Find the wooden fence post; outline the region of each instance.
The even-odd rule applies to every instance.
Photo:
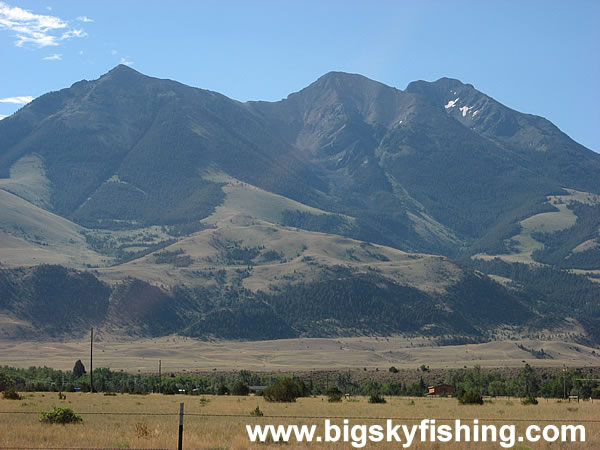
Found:
[[[182,450],[183,434],[183,422],[184,408],[184,404],[182,401],[180,404],[179,425],[179,433],[178,446],[178,450]]]

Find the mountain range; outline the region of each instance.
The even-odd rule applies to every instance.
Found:
[[[332,72],[279,102],[238,102],[220,94],[146,76],[122,64],[94,81],[81,81],[66,89],[41,96],[0,123],[0,332],[7,337],[78,334],[92,324],[111,334],[159,335],[178,333],[192,336],[246,339],[373,334],[427,334],[449,342],[480,340],[536,333],[599,342],[600,210],[600,155],[578,144],[544,118],[514,111],[467,84],[446,77],[434,82],[414,81],[403,91],[354,74]]]

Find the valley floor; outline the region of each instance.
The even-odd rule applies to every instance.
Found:
[[[153,339],[103,340],[101,336],[94,342],[94,367],[103,367],[135,373],[157,373],[158,361],[162,360],[163,373],[172,372],[232,371],[237,370],[306,372],[312,370],[325,370],[362,369],[387,371],[392,366],[402,369],[415,369],[423,365],[438,369],[480,366],[489,368],[504,367],[522,367],[525,361],[535,367],[600,367],[600,354],[590,347],[572,343],[556,341],[517,340],[450,346],[437,346],[425,338],[388,337],[311,338],[259,341],[203,341],[174,336]],[[88,337],[77,341],[56,342],[0,340],[0,364],[19,367],[44,366],[66,370],[72,369],[75,361],[80,358],[87,365],[89,361],[90,345]],[[543,349],[546,359],[537,359],[534,354]]]

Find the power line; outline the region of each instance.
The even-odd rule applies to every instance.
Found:
[[[600,423],[600,419],[540,419],[504,418],[462,418],[458,417],[450,418],[424,417],[384,417],[362,416],[333,416],[277,415],[251,416],[248,414],[217,414],[195,413],[185,413],[185,416],[204,417],[236,417],[249,419],[256,418],[266,419],[270,418],[285,419],[323,419],[373,420],[416,421],[426,420],[447,421],[456,421],[454,420],[468,421],[479,420],[479,421],[512,422],[526,422],[533,423],[537,422],[580,423]],[[76,412],[80,415],[111,415],[134,416],[179,416],[179,413],[135,412]],[[0,414],[39,414],[39,412],[31,411],[0,411]]]

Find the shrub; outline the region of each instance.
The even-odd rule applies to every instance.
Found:
[[[476,404],[483,405],[483,399],[481,395],[477,392],[475,391],[468,391],[461,394],[458,398],[460,404]]]
[[[217,389],[217,395],[228,395],[229,393],[229,389],[224,384],[220,384]]]
[[[249,394],[250,390],[248,385],[239,379],[232,387],[231,392],[232,395],[245,396]]]
[[[151,433],[148,427],[145,423],[136,423],[135,426],[136,433],[138,438],[147,438],[151,436]]]
[[[342,391],[336,386],[334,386],[327,391],[328,398],[328,402],[334,403],[335,402],[341,402],[342,400]]]
[[[388,370],[390,371],[388,372],[394,373],[398,373],[399,371],[395,366],[391,366]]]
[[[80,415],[75,414],[71,408],[67,407],[58,407],[54,406],[52,411],[41,411],[41,422],[46,423],[59,423],[57,424],[81,423],[82,419]]]
[[[173,383],[169,383],[162,386],[162,394],[167,395],[174,395],[178,393],[178,390],[177,386]]]
[[[384,397],[382,395],[378,394],[371,394],[369,398],[368,403],[381,404],[386,403],[386,401]]]
[[[258,405],[257,406],[254,410],[253,409],[250,413],[250,416],[255,417],[260,417],[264,416],[264,414],[260,409]]]
[[[532,395],[531,394],[526,397],[522,399],[521,400],[521,404],[524,405],[537,405],[538,403],[537,399]]]
[[[295,402],[297,398],[303,394],[301,388],[291,377],[283,377],[278,380],[271,386],[264,390],[263,394],[266,401],[273,402]]]
[[[10,400],[20,400],[23,398],[13,389],[15,388],[10,388],[2,393],[2,398]]]

